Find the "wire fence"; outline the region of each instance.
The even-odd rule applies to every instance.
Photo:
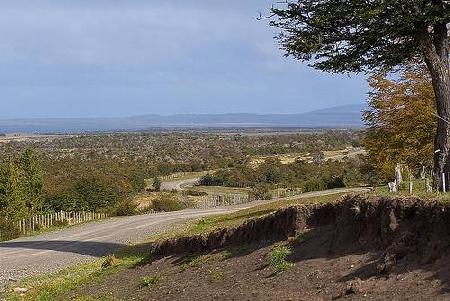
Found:
[[[294,187],[296,188],[281,188],[271,191],[270,193],[273,199],[275,199],[291,197],[297,196],[303,193],[303,190],[300,188]]]
[[[105,213],[100,213],[84,211],[78,212],[67,212],[62,211],[53,213],[36,215],[31,217],[22,219],[16,222],[17,229],[19,230],[21,234],[27,234],[57,226],[67,226],[79,224],[95,220],[105,219],[109,216]]]
[[[87,211],[75,212],[69,212],[61,211],[52,213],[35,215],[28,218],[25,218],[14,222],[20,233],[24,235],[58,226],[68,226],[85,223],[91,221],[104,219],[108,217],[108,214],[104,213],[99,213]],[[206,209],[227,206],[233,206],[248,203],[255,200],[249,193],[245,194],[215,193],[199,197],[199,200],[194,203],[192,208],[199,209]],[[303,191],[299,188],[283,188],[270,191],[271,198],[276,199],[300,195]],[[152,210],[145,212],[149,214],[159,213],[157,211]]]
[[[200,197],[200,200],[196,202],[194,207],[198,209],[205,209],[224,206],[230,206],[242,204],[250,202],[252,200],[248,194],[214,194],[212,195],[204,196]]]
[[[224,206],[231,206],[243,204],[251,202],[257,200],[249,194],[239,194],[219,193],[215,193],[209,195],[200,197],[200,201],[196,202],[195,208],[200,209],[205,209]],[[270,199],[278,199],[282,198],[293,197],[301,195],[303,192],[301,188],[283,188],[270,191]]]

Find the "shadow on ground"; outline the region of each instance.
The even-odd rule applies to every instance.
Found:
[[[67,253],[73,253],[83,255],[87,255],[96,257],[100,257],[112,253],[125,246],[125,245],[116,243],[112,243],[89,241],[22,241],[20,242],[8,242],[0,243],[0,250],[11,249],[41,250],[48,250]]]

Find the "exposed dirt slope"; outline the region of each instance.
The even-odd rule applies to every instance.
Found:
[[[101,283],[82,289],[77,293],[90,295],[109,294],[123,299],[152,300],[192,300],[202,298],[206,300],[328,300],[346,298],[357,300],[361,299],[382,300],[450,300],[449,290],[450,280],[450,204],[427,202],[415,199],[373,199],[354,196],[333,204],[291,207],[260,219],[250,221],[237,228],[217,231],[206,237],[193,237],[163,242],[152,249],[159,259],[152,263],[119,273]],[[290,245],[294,253],[288,258],[296,265],[282,275],[275,275],[273,269],[267,265],[266,255],[276,242]],[[196,260],[197,264],[185,269],[186,255],[199,252],[210,253],[206,260]],[[150,288],[141,286],[140,278],[147,275],[160,275],[160,280]]]

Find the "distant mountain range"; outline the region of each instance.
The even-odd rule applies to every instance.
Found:
[[[147,115],[122,118],[44,118],[22,119],[0,119],[0,133],[63,133],[105,131],[129,131],[146,130],[157,128],[217,128],[263,127],[323,128],[358,128],[364,126],[361,120],[362,112],[367,106],[362,105],[347,105],[328,108],[300,114],[253,114],[241,113],[219,114],[180,114],[168,116],[156,115]]]

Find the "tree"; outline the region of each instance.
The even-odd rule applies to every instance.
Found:
[[[276,8],[272,10],[277,20],[272,20],[271,25],[278,27],[281,31],[278,39],[287,56],[306,61],[312,61],[312,66],[320,70],[332,72],[359,72],[371,70],[391,70],[396,67],[415,61],[424,62],[431,77],[435,98],[438,117],[434,145],[434,171],[435,187],[442,189],[442,172],[450,172],[450,96],[449,41],[447,26],[450,21],[450,2],[441,0],[299,0],[287,4],[286,8]]]
[[[160,191],[161,187],[161,183],[160,179],[156,176],[153,179],[153,187],[154,191]]]
[[[43,199],[43,173],[40,161],[34,151],[30,148],[27,148],[19,159],[19,164],[21,171],[21,185],[24,192],[25,197],[26,197],[25,201],[29,214],[34,214],[42,209]]]
[[[40,163],[36,155],[31,149],[27,149],[21,156],[12,156],[4,160],[0,166],[0,217],[14,220],[35,214],[41,210],[43,198],[42,195],[43,175]]]
[[[25,196],[21,182],[21,171],[19,167],[13,159],[9,159],[0,166],[0,219],[11,220],[15,220],[26,217],[28,213],[25,201]]]
[[[433,137],[436,127],[436,123],[433,113],[435,109],[433,90],[430,77],[424,67],[418,66],[413,66],[403,71],[398,79],[390,79],[383,74],[376,74],[370,77],[369,82],[372,90],[369,97],[369,109],[364,112],[363,118],[368,128],[364,140],[364,145],[369,155],[371,165],[375,166],[379,174],[385,182],[394,180],[394,169],[397,163],[405,164],[418,174],[422,167],[431,168],[433,164]]]

